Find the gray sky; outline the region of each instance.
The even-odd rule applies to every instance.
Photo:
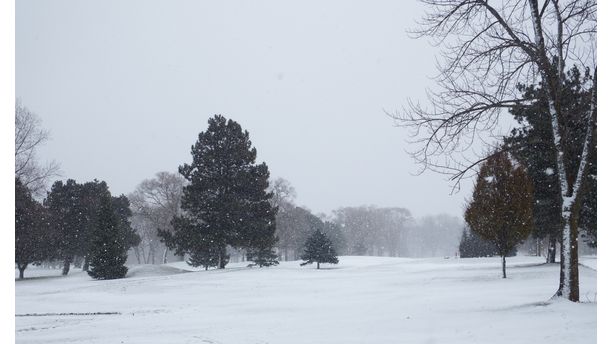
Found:
[[[84,181],[96,178],[107,181],[113,194],[130,193],[140,181],[160,171],[176,171],[179,164],[191,161],[190,148],[200,131],[206,130],[208,117],[218,113],[237,121],[251,133],[251,139],[259,154],[258,160],[267,162],[273,177],[285,177],[295,186],[299,203],[321,213],[338,207],[368,204],[408,207],[416,216],[444,212],[460,216],[472,182],[464,183],[461,193],[453,195],[445,176],[432,173],[412,176],[419,169],[405,152],[407,132],[394,126],[382,109],[395,110],[406,103],[406,97],[423,98],[425,86],[433,84],[429,77],[434,75],[435,50],[424,40],[413,40],[405,34],[424,9],[415,1],[220,1],[54,1],[16,1],[16,94],[28,108],[40,116],[53,137],[40,152],[43,158],[60,161],[64,176]]]

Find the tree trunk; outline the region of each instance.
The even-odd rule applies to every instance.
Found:
[[[63,266],[62,275],[64,275],[64,276],[68,274],[70,269],[70,265],[72,261],[72,257],[70,256],[66,257],[65,257]]]
[[[571,301],[575,302],[579,302],[579,273],[578,269],[577,220],[577,216],[573,215],[572,212],[577,213],[576,201],[571,199],[570,209],[574,211],[568,211],[568,200],[564,196],[564,205],[563,218],[564,222],[563,235],[563,239],[561,243],[561,265],[559,289],[555,295],[566,298]]]
[[[84,259],[82,270],[84,271],[88,271],[89,267],[89,258],[87,255]]]
[[[19,276],[19,278],[20,280],[24,278],[24,272],[28,264],[18,264]]]
[[[138,265],[139,264],[141,264],[140,253],[140,245],[136,247],[135,246],[134,250]]]
[[[506,257],[504,254],[502,257],[502,264],[503,278],[507,278],[506,271]]]
[[[317,262],[317,269],[320,269],[320,264],[321,263]]]
[[[587,130],[583,144],[578,171],[572,186],[567,176],[564,158],[565,151],[561,141],[561,128],[559,124],[560,99],[558,99],[562,86],[563,64],[563,44],[558,43],[558,64],[557,71],[558,75],[556,79],[548,61],[537,0],[529,0],[533,24],[535,45],[543,87],[546,92],[556,154],[557,173],[562,197],[562,207],[561,212],[563,223],[561,254],[560,285],[556,295],[574,301],[579,301],[577,238],[577,231],[573,230],[571,223],[571,213],[575,210],[576,198],[581,192],[582,181],[588,158],[589,149],[592,137],[594,114],[596,107],[597,68],[595,67],[591,100],[591,107],[586,126]],[[561,42],[562,26],[559,22],[559,42]]]
[[[288,250],[289,249],[285,247],[284,250],[284,260],[287,261],[289,260]]]
[[[167,262],[167,258],[168,248],[166,247],[163,252],[163,264],[167,264],[168,260]]]
[[[227,248],[223,247],[219,249],[218,255],[218,268],[220,269],[224,269],[226,264],[225,257],[226,253],[226,249]]]
[[[556,261],[556,240],[552,234],[549,235],[548,248],[548,254],[546,262],[549,263],[555,263]]]
[[[574,208],[573,215],[570,222],[570,264],[569,269],[570,273],[569,280],[570,286],[569,301],[579,302],[579,285],[578,242],[578,213],[579,211],[578,202],[575,202]]]

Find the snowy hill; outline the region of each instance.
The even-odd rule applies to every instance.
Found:
[[[366,257],[340,257],[340,264],[316,270],[311,266],[300,267],[298,262],[284,262],[272,268],[247,268],[246,263],[230,264],[227,269],[203,271],[179,262],[160,266],[145,265],[131,266],[126,279],[97,282],[79,270],[66,277],[54,276],[60,272],[30,267],[25,276],[42,276],[16,282],[16,343],[25,343],[293,343],[596,343],[596,270],[581,266],[581,304],[549,300],[558,282],[558,265],[543,265],[541,257],[513,257],[508,260],[508,279],[502,280],[499,258],[467,259],[421,259]]]

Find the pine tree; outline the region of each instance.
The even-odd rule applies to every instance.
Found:
[[[465,220],[472,230],[480,235],[485,239],[493,242],[497,249],[497,253],[502,257],[502,264],[503,278],[506,278],[506,258],[513,249],[528,237],[533,227],[533,188],[530,180],[524,168],[517,164],[513,164],[507,153],[501,152],[495,154],[481,166],[473,193],[472,199],[465,212]]]
[[[528,104],[519,104],[510,108],[510,112],[522,126],[512,130],[511,135],[504,139],[506,147],[512,150],[512,154],[525,166],[534,186],[534,203],[533,207],[534,223],[534,237],[539,238],[549,237],[548,262],[555,262],[555,244],[560,240],[563,223],[561,215],[561,196],[556,166],[556,152],[554,144],[551,119],[548,113],[548,101],[545,93],[539,85],[520,85],[519,90],[525,99],[534,99],[535,101]],[[559,119],[563,135],[561,139],[565,152],[564,156],[568,174],[572,179],[576,175],[583,147],[574,143],[584,141],[586,130],[584,125],[586,117],[590,111],[591,89],[584,86],[592,84],[593,78],[587,70],[584,76],[575,66],[567,72],[563,80],[564,84],[559,97],[563,115]],[[596,212],[591,211],[596,208],[596,144],[590,146],[588,166],[588,176],[585,180],[583,194],[578,203],[579,210],[578,225],[583,228],[592,236],[596,237]],[[594,120],[593,142],[596,143],[596,120]]]
[[[29,190],[16,177],[15,182],[15,262],[19,271],[19,278],[24,279],[24,271],[30,263],[39,263],[52,257],[54,245],[50,230],[48,213],[44,207],[33,199]]]
[[[120,240],[128,249],[140,245],[141,239],[134,228],[132,228],[129,218],[132,216],[132,212],[130,208],[130,204],[129,199],[123,194],[117,197],[113,196],[112,201],[113,208],[118,220],[119,226]]]
[[[65,184],[61,181],[56,181],[53,185],[44,202],[45,206],[49,209],[52,219],[53,231],[57,236],[57,255],[64,261],[62,275],[67,275],[75,256],[86,254],[89,232],[91,228],[89,225],[89,210],[82,197],[83,193],[82,185],[78,184],[75,180],[68,179]]]
[[[83,259],[82,271],[87,271],[89,267],[89,252],[92,247],[93,234],[98,226],[98,212],[102,200],[110,195],[110,191],[106,182],[95,179],[93,181],[80,184],[78,203],[81,209],[81,215],[84,215],[83,225],[80,229],[80,233],[77,244],[76,256]]]
[[[113,279],[125,277],[128,269],[124,265],[127,259],[127,250],[129,249],[122,237],[120,221],[114,209],[110,195],[101,200],[100,208],[98,213],[97,220],[98,224],[93,234],[92,246],[89,253],[90,265],[88,273],[92,278],[99,279]]]
[[[321,231],[317,229],[307,240],[305,250],[301,258],[304,262],[300,264],[301,266],[317,262],[317,269],[320,269],[320,263],[325,263],[338,264],[338,259],[333,244],[329,238]]]
[[[242,245],[247,248],[247,260],[251,261],[255,264],[261,267],[266,267],[279,264],[278,257],[273,248],[279,239],[275,237],[275,219],[272,219],[272,222],[268,223],[263,221],[270,221],[270,217],[262,217],[259,224],[254,226],[248,233],[248,240]],[[251,219],[254,221],[257,219]]]
[[[190,261],[196,264],[205,256],[208,263],[211,249],[216,252],[218,268],[224,268],[228,260],[227,247],[243,248],[249,251],[262,253],[273,246],[276,241],[274,234],[276,209],[269,204],[273,193],[267,192],[269,175],[268,168],[265,163],[256,164],[256,149],[251,147],[248,131],[243,131],[239,124],[220,115],[216,115],[208,121],[209,126],[206,132],[199,133],[197,142],[191,148],[193,162],[179,167],[179,172],[189,183],[183,190],[181,206],[184,213],[173,221],[174,233],[167,231],[159,231],[160,236],[176,250],[196,257]],[[266,253],[266,259],[272,258]]]

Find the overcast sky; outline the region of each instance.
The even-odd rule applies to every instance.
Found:
[[[415,177],[418,167],[407,154],[406,131],[394,126],[383,110],[395,110],[406,104],[407,97],[421,99],[434,74],[435,51],[426,40],[413,40],[405,33],[424,10],[416,1],[83,1],[16,1],[16,94],[28,108],[38,114],[53,137],[40,152],[42,158],[58,160],[65,177],[86,181],[95,178],[107,181],[113,194],[130,193],[142,179],[153,177],[157,171],[176,171],[179,164],[191,162],[190,149],[200,131],[206,130],[208,117],[218,113],[237,121],[250,132],[259,160],[268,163],[272,177],[282,177],[292,182],[298,193],[298,203],[318,212],[328,212],[337,207],[367,204],[407,207],[417,216],[445,212],[460,216],[472,182],[464,183],[461,193],[452,195],[447,177],[429,172]]]

